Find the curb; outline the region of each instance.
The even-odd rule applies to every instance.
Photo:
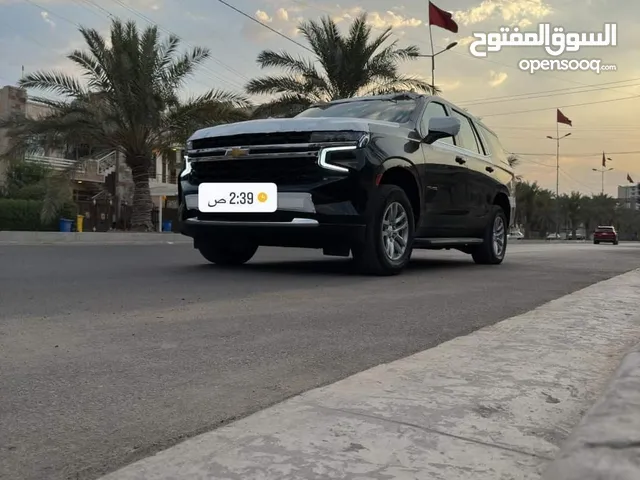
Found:
[[[131,244],[155,244],[178,243],[191,243],[191,239],[180,234],[172,233],[157,233],[119,232],[38,232],[16,231],[0,231],[0,245],[40,245],[73,244],[99,245],[110,244],[116,245]]]
[[[625,356],[604,393],[592,408],[588,411],[542,476],[540,480],[637,480],[640,476],[640,343]]]

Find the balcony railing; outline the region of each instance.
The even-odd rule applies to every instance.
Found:
[[[78,172],[85,173],[85,168],[83,164],[74,160],[56,157],[52,157],[35,155],[28,155],[24,157],[26,161],[36,163],[43,163],[47,165],[51,168],[55,170],[74,170]]]

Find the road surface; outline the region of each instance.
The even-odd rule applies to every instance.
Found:
[[[206,264],[189,245],[73,246],[2,246],[0,255],[0,478],[15,480],[93,479],[183,440],[317,386],[330,383],[378,364],[389,362],[529,310],[548,301],[614,275],[640,267],[640,246],[635,244],[606,245],[578,244],[513,244],[502,266],[477,266],[465,255],[455,252],[417,252],[409,270],[400,277],[376,278],[353,275],[348,260],[327,258],[315,251],[264,249],[243,269],[227,270]]]

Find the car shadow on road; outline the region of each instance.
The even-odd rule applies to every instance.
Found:
[[[213,272],[232,272],[236,273],[240,272],[276,275],[319,275],[367,277],[358,271],[352,259],[340,258],[336,259],[265,261],[258,261],[254,263],[248,263],[240,267],[226,267],[210,264],[205,264],[193,266],[199,270],[209,270]],[[411,275],[457,268],[471,268],[475,266],[471,261],[464,258],[458,259],[434,259],[418,258],[411,261],[402,275]]]

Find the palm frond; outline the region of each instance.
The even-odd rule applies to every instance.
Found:
[[[303,95],[285,94],[274,100],[257,106],[253,112],[252,118],[283,117],[292,117],[300,113],[310,107],[312,103],[309,98]]]
[[[252,79],[245,87],[248,93],[255,94],[266,94],[291,93],[303,95],[312,93],[314,87],[303,81],[303,79],[287,75],[279,76],[268,76],[260,78]]]
[[[77,79],[67,74],[60,71],[53,71],[49,72],[40,71],[27,75],[19,81],[19,86],[23,88],[32,88],[57,94],[68,97],[79,97],[87,94],[87,90],[83,87]]]

